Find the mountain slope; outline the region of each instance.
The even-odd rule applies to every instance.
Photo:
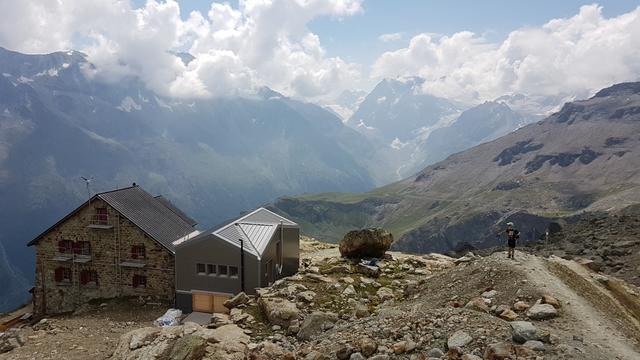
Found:
[[[502,243],[496,235],[506,221],[515,221],[525,241],[538,238],[546,231],[549,222],[586,211],[609,210],[640,202],[640,83],[624,83],[602,90],[590,99],[565,104],[562,110],[537,123],[528,125],[510,134],[451,156],[402,181],[366,193],[354,194],[321,194],[279,199],[273,208],[299,221],[309,234],[336,241],[347,228],[377,225],[389,228],[399,240],[395,247],[410,252],[447,251],[466,246],[484,247]]]
[[[169,99],[149,91],[136,78],[127,78],[115,83],[97,81],[86,75],[93,67],[80,52],[62,52],[44,55],[24,55],[0,48],[0,232],[0,239],[12,264],[0,267],[0,279],[5,275],[1,269],[14,268],[31,277],[34,256],[24,244],[86,198],[87,192],[81,176],[94,176],[93,192],[130,185],[134,181],[154,193],[163,194],[207,227],[281,195],[330,190],[360,191],[372,188],[378,182],[367,168],[374,163],[376,150],[367,139],[342,123],[338,117],[319,106],[290,99],[268,89],[263,89],[253,96],[189,100]],[[7,296],[3,292],[0,302]]]
[[[419,146],[417,151],[424,155],[423,165],[429,165],[444,159],[449,155],[469,148],[478,144],[496,139],[526,124],[528,119],[514,111],[507,105],[501,102],[486,102],[464,111],[451,125],[433,130],[426,139]]]

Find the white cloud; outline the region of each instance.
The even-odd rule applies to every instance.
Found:
[[[96,68],[88,70],[88,76],[107,81],[116,81],[126,76],[139,76],[150,89],[164,95],[187,97],[201,97],[249,92],[259,86],[269,86],[288,95],[313,97],[341,90],[361,76],[359,67],[336,57],[327,57],[318,37],[307,29],[306,24],[318,16],[349,16],[361,11],[361,0],[241,0],[238,8],[213,2],[207,14],[192,11],[186,20],[181,20],[179,4],[174,0],[162,1],[148,0],[142,8],[134,9],[128,0],[115,1],[111,0],[19,1],[0,0],[0,46],[28,53],[52,52],[75,47],[86,53]],[[197,59],[186,65],[169,51],[186,50]]]
[[[402,33],[398,32],[394,33],[389,33],[383,34],[378,37],[379,40],[383,42],[389,42],[398,41],[402,39]]]
[[[639,80],[640,71],[640,8],[614,18],[604,18],[598,5],[581,6],[579,13],[571,18],[551,20],[541,27],[525,28],[511,32],[503,43],[492,43],[472,32],[460,32],[449,36],[435,37],[428,34],[420,34],[412,38],[408,47],[382,54],[373,65],[372,72],[375,77],[389,77],[418,75],[426,79],[423,90],[433,94],[470,102],[477,102],[497,97],[506,93],[520,93],[553,96],[571,95],[584,96],[598,89],[617,82]]]

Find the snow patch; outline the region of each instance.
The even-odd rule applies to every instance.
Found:
[[[51,68],[49,69],[35,74],[35,77],[48,76],[53,77],[58,76],[58,73],[59,69],[55,68]]]
[[[373,130],[377,129],[375,127],[367,126],[361,118],[359,122],[357,125],[358,128],[363,128],[367,130]]]
[[[63,63],[62,66],[63,69],[65,69],[69,68],[70,64],[68,63]]]
[[[377,98],[376,102],[379,104],[380,104],[386,101],[386,96],[382,96],[382,97]]]
[[[117,108],[121,111],[127,112],[131,112],[133,110],[141,110],[141,106],[134,101],[130,96],[128,96],[123,99],[121,103]]]
[[[172,107],[162,100],[156,96],[154,96],[155,102],[156,100],[157,105],[163,108],[170,109],[168,110],[173,111]]]
[[[409,142],[404,142],[404,143],[397,137],[390,143],[391,148],[396,149],[394,150],[399,150],[403,148],[409,144]]]
[[[8,73],[3,73],[1,74],[5,77],[12,77],[12,75]]]
[[[17,79],[18,83],[26,84],[34,81],[33,80],[33,79],[27,77],[21,76]]]

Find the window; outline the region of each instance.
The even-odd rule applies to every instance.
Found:
[[[218,275],[221,276],[228,276],[228,266],[224,265],[218,265]]]
[[[196,266],[196,271],[198,275],[205,275],[206,273],[205,264],[199,263],[197,263]]]
[[[91,249],[90,242],[86,241],[78,241],[74,243],[73,244],[73,251],[75,254],[82,255],[87,255],[87,256],[91,254]]]
[[[135,288],[146,288],[147,283],[147,279],[146,276],[142,275],[133,275],[132,286]]]
[[[146,253],[145,246],[143,245],[135,245],[131,247],[131,258],[133,259],[137,259],[142,260],[146,258]]]
[[[217,275],[216,265],[212,264],[207,264],[207,273],[208,275],[213,276]]]
[[[229,276],[232,277],[237,278],[238,276],[238,267],[234,266],[229,266]]]
[[[59,283],[71,283],[72,277],[72,273],[70,268],[59,267],[55,269],[55,281]]]
[[[96,212],[95,219],[96,223],[106,225],[108,222],[108,212],[107,208],[96,208],[95,211]]]
[[[81,285],[92,286],[97,286],[98,284],[98,276],[96,271],[90,270],[82,270],[80,273],[80,283]]]
[[[60,240],[58,243],[58,249],[60,253],[71,254],[73,253],[74,247],[74,242],[71,240]]]

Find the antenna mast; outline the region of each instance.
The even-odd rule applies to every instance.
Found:
[[[81,176],[81,178],[84,182],[85,180],[87,191],[88,196],[89,200],[91,197],[91,193],[90,186],[91,182],[95,179],[92,177],[88,178],[83,176]]]

